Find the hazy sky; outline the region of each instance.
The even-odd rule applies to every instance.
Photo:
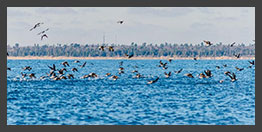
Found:
[[[46,44],[55,44],[59,43],[64,44],[78,43],[82,44],[103,43],[103,33],[105,33],[105,39],[106,43],[110,43],[129,44],[133,42],[140,44],[144,42],[149,43],[158,44],[167,42],[170,43],[189,43],[196,44],[200,43],[204,40],[209,40],[215,43],[221,42],[225,44],[234,42],[241,43],[252,43],[252,40],[255,40],[255,7],[7,7],[7,41],[9,45],[13,45],[18,42],[21,45],[32,45],[36,43],[41,45]],[[36,34],[47,28],[49,28],[47,34],[49,38],[41,41],[41,36]],[[38,22],[44,22],[44,24],[32,31],[28,31]],[[124,20],[123,24],[115,23],[119,20]]]

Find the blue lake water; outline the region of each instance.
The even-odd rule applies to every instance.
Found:
[[[10,125],[255,125],[255,65],[251,68],[246,68],[251,64],[246,60],[175,60],[170,63],[166,60],[161,60],[167,63],[168,69],[165,70],[159,67],[159,60],[81,60],[79,64],[73,62],[75,60],[8,60],[7,64],[12,70],[7,72],[7,124]],[[65,68],[60,62],[68,61],[71,67],[65,67],[69,71],[65,74],[71,73],[75,75],[75,79],[59,80],[46,79],[40,80],[39,77],[51,71],[46,65],[56,64],[57,69]],[[211,70],[213,75],[211,78],[199,79],[196,75],[208,69]],[[225,71],[234,72],[238,80],[232,83],[229,77],[224,74]],[[21,73],[36,73],[36,79],[22,78]],[[92,72],[96,73],[99,77],[81,79],[81,76]],[[119,61],[123,61],[124,74],[118,75]],[[107,73],[111,73],[120,77],[115,81],[104,75]],[[134,75],[133,70],[137,70],[145,78],[133,78]],[[158,75],[159,79],[155,84],[147,84],[147,81],[155,79]],[[32,67],[32,71],[23,71],[22,67],[30,65]],[[165,78],[164,72],[168,72],[172,71],[171,78]],[[186,73],[192,73],[196,78],[190,78],[183,75]],[[71,72],[72,67],[78,68],[79,72]],[[242,71],[236,71],[235,66],[245,69]],[[84,68],[78,67],[85,62],[88,62]],[[183,68],[182,72],[178,74],[173,72]],[[225,81],[219,84],[220,79]],[[216,66],[222,67],[218,70]],[[227,63],[227,67],[222,66]]]

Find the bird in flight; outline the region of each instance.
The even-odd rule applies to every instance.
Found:
[[[158,77],[154,80],[148,81],[148,84],[152,84],[158,81],[159,79],[159,77]]]
[[[239,68],[236,66],[235,68],[239,71],[241,71],[245,69],[243,68]]]
[[[197,58],[196,57],[193,58],[196,62]]]
[[[53,66],[54,67],[48,66],[51,70],[56,71],[56,68],[54,63]]]
[[[123,20],[119,20],[120,21],[116,21],[118,22],[116,23],[123,24],[124,21]]]
[[[233,72],[232,74],[228,74],[226,75],[230,77],[232,82],[236,81],[237,79],[236,80],[236,76]]]
[[[105,46],[100,46],[99,49],[100,50],[104,51]]]
[[[30,31],[31,31],[36,28],[40,26],[40,24],[45,24],[43,23],[38,23],[36,24],[35,24],[33,28],[30,29]]]
[[[30,75],[29,73],[29,76],[32,80],[32,78],[36,78],[35,75],[35,73],[31,73]]]
[[[114,50],[113,46],[109,46],[109,51],[113,52]]]
[[[212,77],[213,76],[210,70],[206,70],[204,71],[205,73],[207,78],[210,77]]]
[[[49,37],[45,34],[44,33],[41,37],[41,39],[42,41],[44,37],[48,38]]]
[[[25,67],[21,69],[26,70],[30,71],[32,68],[29,66],[25,66]]]
[[[69,64],[66,60],[65,62],[60,63],[63,65],[65,66],[63,67],[69,66]]]
[[[171,72],[168,73],[164,72],[166,78],[169,78],[171,76]]]
[[[249,65],[254,65],[255,64],[254,60],[252,61],[247,61],[251,64]]]
[[[49,28],[47,28],[47,29],[37,34],[38,35],[42,34],[49,30]]]
[[[78,72],[77,68],[72,68],[73,73],[74,72],[77,71]]]
[[[232,46],[236,43],[234,41],[233,43],[229,45],[232,47],[234,47]]]
[[[207,46],[211,46],[213,44],[209,41],[204,40],[204,41],[206,45]]]
[[[132,55],[125,54],[125,56],[129,57],[127,58],[131,58],[135,55],[131,54]]]
[[[74,63],[79,63],[80,61],[79,60],[75,60]]]
[[[175,71],[176,74],[180,73],[183,69],[179,69],[181,70]]]
[[[85,67],[86,63],[85,61],[82,65],[80,65],[81,68]]]
[[[119,78],[119,77],[115,75],[114,75],[110,77],[114,80],[120,79]]]
[[[186,76],[191,78],[195,78],[194,77],[191,73],[185,73],[187,74],[183,74]]]
[[[233,55],[237,58],[240,58],[240,54],[235,54]]]

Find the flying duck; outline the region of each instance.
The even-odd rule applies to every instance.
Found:
[[[229,45],[232,47],[234,47],[232,46],[236,43],[234,41],[233,43]]]
[[[44,33],[41,37],[41,39],[42,41],[44,37],[48,38],[49,37],[45,34]]]
[[[113,52],[114,50],[113,46],[109,46],[108,48],[110,52]]]
[[[71,69],[73,72],[77,71],[78,72],[77,68],[73,68]]]
[[[38,23],[36,24],[35,24],[33,28],[30,29],[30,31],[31,31],[36,28],[40,26],[40,24],[45,24],[43,23]]]
[[[245,69],[243,68],[239,68],[236,66],[235,68],[239,71],[241,71]]]
[[[38,35],[42,34],[49,30],[49,28],[47,28],[47,29],[37,34]]]
[[[116,80],[120,78],[119,77],[115,75],[114,75],[110,77],[114,79],[112,80]]]
[[[80,65],[81,68],[85,67],[86,63],[86,61],[84,64]]]
[[[63,65],[65,66],[63,67],[69,66],[69,64],[66,60],[65,62],[60,63]]]
[[[253,61],[247,61],[251,64],[249,65],[254,65],[255,63],[254,59]]]
[[[235,54],[233,55],[237,58],[240,58],[240,54]]]
[[[213,44],[209,41],[204,40],[206,46],[211,46]]]
[[[233,72],[232,74],[228,74],[228,75],[231,79],[232,83],[233,82],[237,80],[236,77],[236,76]]]
[[[32,80],[32,78],[36,78],[35,75],[35,73],[31,73],[30,75],[29,73],[29,76]]]
[[[183,74],[186,76],[191,78],[195,78],[194,77],[191,73],[185,73],[187,74]]]
[[[159,77],[158,77],[154,80],[148,81],[148,84],[152,84],[158,81],[159,79]]]
[[[207,78],[212,77],[213,76],[210,70],[206,70],[204,71],[205,73]]]
[[[26,70],[30,71],[32,68],[30,66],[26,66],[22,69],[25,70]]]
[[[180,73],[183,69],[179,69],[181,70],[175,71],[176,74]]]
[[[56,68],[54,63],[53,66],[54,67],[48,66],[51,70],[56,71]]]
[[[123,24],[124,21],[123,20],[119,20],[120,21],[116,21],[118,22],[116,23]]]
[[[105,46],[99,46],[99,50],[100,50],[104,51]]]
[[[168,73],[164,72],[166,78],[169,78],[171,76],[171,72]]]
[[[72,79],[70,78],[74,79],[74,75],[73,74],[69,74],[67,75],[68,79]]]

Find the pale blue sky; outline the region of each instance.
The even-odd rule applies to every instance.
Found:
[[[8,44],[13,45],[18,42],[21,45],[32,45],[36,43],[41,45],[46,44],[50,44],[50,45],[59,43],[64,44],[78,43],[83,44],[89,43],[90,44],[94,43],[95,44],[103,42],[103,32],[106,36],[106,43],[110,43],[129,44],[133,42],[140,44],[144,42],[149,43],[158,44],[167,42],[170,43],[189,43],[196,44],[200,43],[204,40],[209,40],[215,43],[221,42],[225,44],[234,42],[241,43],[252,43],[252,40],[255,40],[255,7],[8,7],[7,12],[7,40]],[[41,40],[37,33],[47,28],[51,29],[47,33],[49,38],[42,41]],[[39,22],[44,22],[44,24],[30,32],[29,29]],[[121,25],[115,22],[119,20],[124,20],[124,24]]]

